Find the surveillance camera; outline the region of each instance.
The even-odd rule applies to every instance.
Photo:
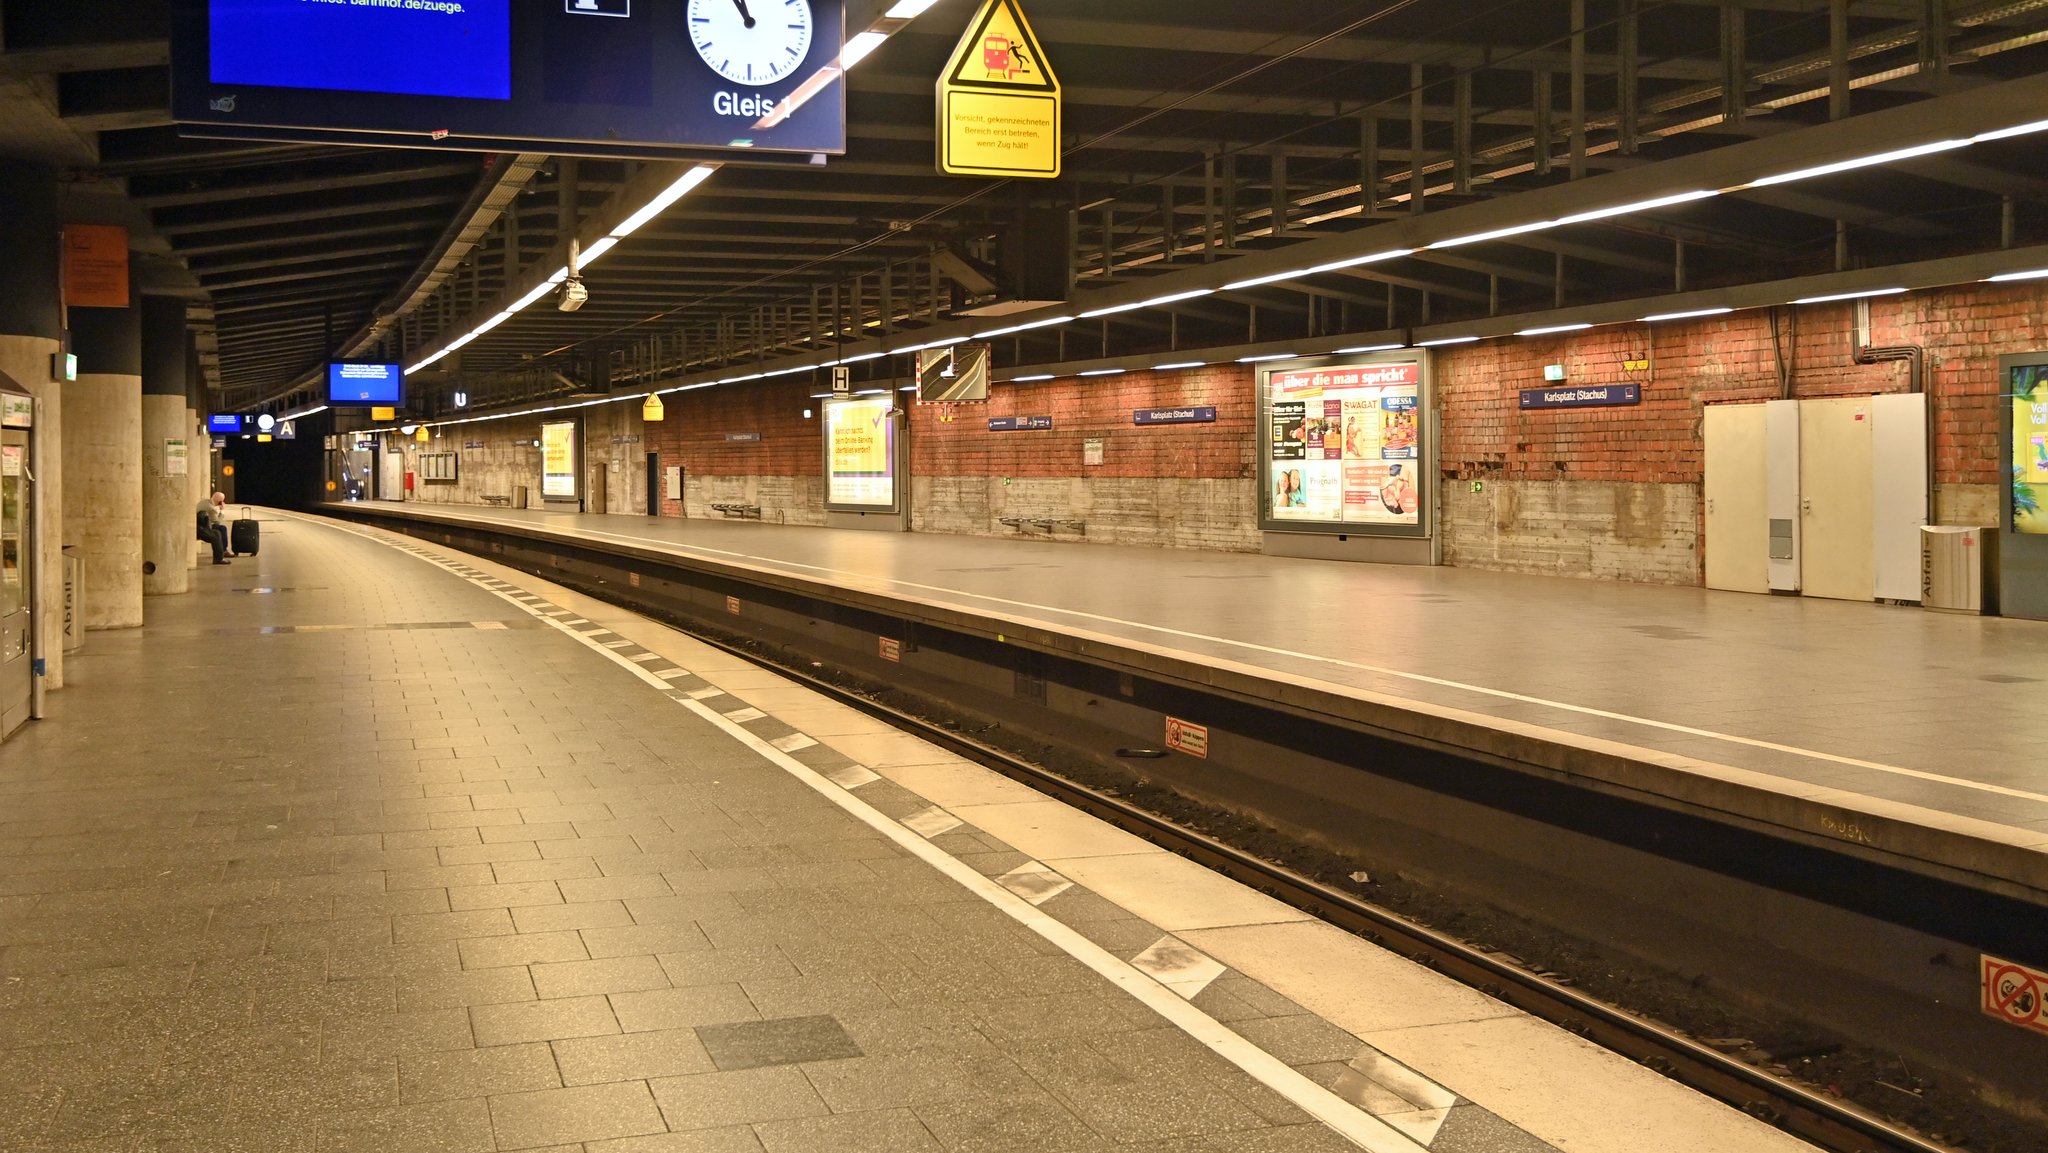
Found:
[[[570,278],[563,283],[559,292],[557,306],[561,312],[574,312],[581,308],[589,299],[589,291],[580,278]]]

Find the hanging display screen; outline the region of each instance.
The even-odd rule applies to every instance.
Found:
[[[824,407],[825,461],[828,506],[861,511],[894,510],[898,503],[894,404],[888,395],[826,399]]]
[[[1272,529],[1321,528],[1344,532],[1390,530],[1401,536],[1423,532],[1425,494],[1421,363],[1405,361],[1267,371],[1264,378],[1264,526]]]
[[[834,64],[843,42],[843,0],[696,0],[638,4],[609,0],[174,0],[171,39],[173,116],[184,134],[302,142],[654,158],[702,157],[710,152],[782,153],[794,161],[845,150],[844,81]]]
[[[577,427],[575,421],[544,423],[541,427],[542,477],[541,491],[544,498],[573,499],[578,495],[576,483]]]

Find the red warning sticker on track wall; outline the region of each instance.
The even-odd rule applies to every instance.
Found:
[[[1165,723],[1165,742],[1170,749],[1199,758],[1207,759],[1209,744],[1209,731],[1207,727],[1168,716]]]
[[[2044,1012],[2043,1000],[2048,994],[2048,973],[1987,955],[1981,955],[1981,1006],[1984,1012],[2007,1023],[2048,1034],[2048,1012]]]

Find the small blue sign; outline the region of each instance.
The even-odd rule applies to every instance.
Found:
[[[1535,409],[1616,406],[1627,406],[1640,404],[1640,386],[1635,384],[1571,387],[1520,390],[1520,409]]]
[[[240,434],[243,430],[243,418],[238,414],[210,414],[208,422],[209,432],[224,434]]]
[[[1214,423],[1217,418],[1216,406],[1198,406],[1193,407],[1147,409],[1135,410],[1132,415],[1134,425],[1148,425],[1198,423]]]
[[[990,418],[988,424],[989,431],[1025,431],[1050,430],[1055,426],[1051,415]]]
[[[1412,411],[1417,408],[1417,397],[1413,395],[1383,395],[1380,400],[1382,409],[1389,412]]]

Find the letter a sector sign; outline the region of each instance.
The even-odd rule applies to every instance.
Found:
[[[984,177],[1055,178],[1061,174],[1061,90],[1035,36],[1014,0],[985,0],[948,62],[937,87],[938,170],[945,174]]]

